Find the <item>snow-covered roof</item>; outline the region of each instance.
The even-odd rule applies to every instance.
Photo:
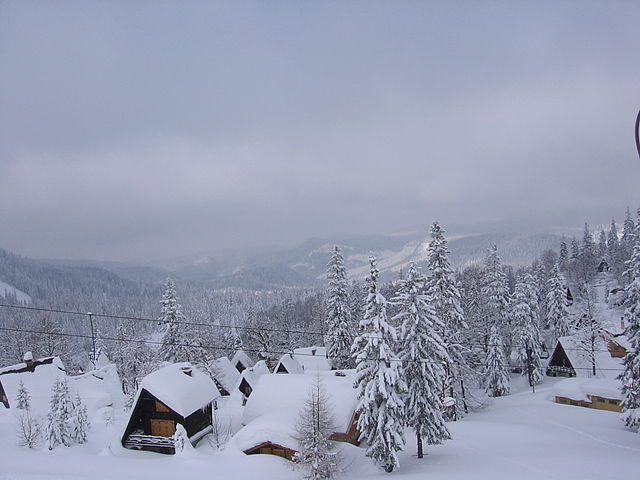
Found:
[[[576,373],[576,376],[586,378],[593,377],[591,361],[588,352],[580,346],[576,338],[572,336],[558,338],[558,343],[560,343]],[[599,342],[595,353],[596,365],[596,377],[601,378],[614,378],[620,373],[623,368],[620,360],[612,358],[604,342]],[[549,362],[553,359],[553,355],[550,355]]]
[[[221,396],[213,380],[208,376],[189,363],[175,363],[166,366],[146,376],[141,382],[138,395],[144,389],[181,416],[185,418],[197,410],[206,406]]]
[[[265,414],[256,419],[250,424],[240,429],[233,438],[235,444],[240,450],[245,451],[263,443],[268,442],[274,443],[281,446],[297,450],[297,442],[293,436],[295,432],[295,422],[298,418],[290,412],[282,410],[279,410]]]
[[[621,386],[620,382],[614,379],[596,379],[574,378],[569,378],[560,381],[554,385],[552,391],[554,396],[563,397],[578,401],[591,401],[591,396],[597,396],[612,399],[622,400],[622,394],[620,390]]]
[[[33,371],[26,371],[15,373],[12,372],[23,369],[27,367],[26,363],[22,363],[6,367],[0,368],[0,381],[9,401],[9,407],[15,405],[16,398],[20,383],[21,381],[27,390],[31,398],[31,406],[34,411],[46,412],[48,408],[53,386],[57,378],[66,376],[63,364],[59,357],[47,357],[35,361],[36,365]]]
[[[255,364],[250,357],[242,350],[239,350],[234,353],[231,362],[235,367],[239,361],[245,368],[249,368]]]
[[[115,364],[109,364],[102,367],[78,376],[67,377],[68,382],[71,392],[76,392],[78,393],[90,412],[106,406],[122,407],[125,401],[125,397],[122,389],[122,385]]]
[[[260,420],[256,425],[255,422],[260,419],[286,418],[286,421],[282,421],[275,434],[279,435],[283,433],[291,435],[294,430],[298,415],[315,384],[317,376],[313,375],[293,374],[289,375],[270,375],[262,376],[248,400],[243,412],[242,423],[252,431],[256,429],[264,429],[266,423],[271,425],[270,421]],[[332,372],[320,372],[319,376],[328,400],[329,408],[333,415],[335,431],[343,433],[347,431],[353,416],[357,403],[357,391],[354,387],[354,370],[345,371],[345,376],[337,376]]]
[[[294,349],[294,354],[293,356],[306,372],[314,371],[326,371],[331,370],[331,363],[326,357],[327,354],[326,347],[322,346],[313,346]]]
[[[214,360],[212,367],[214,377],[227,392],[231,392],[238,380],[240,374],[232,362],[225,356]]]
[[[282,356],[279,361],[274,370],[273,374],[281,373],[298,374],[304,372],[302,365],[298,361],[291,353],[287,353]],[[281,371],[283,366],[286,372]]]

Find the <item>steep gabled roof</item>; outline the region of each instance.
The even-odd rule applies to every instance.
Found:
[[[274,370],[273,374],[283,374],[281,373],[296,374],[303,373],[304,371],[303,367],[298,361],[291,353],[287,353],[282,356],[279,361]]]
[[[226,392],[230,393],[236,384],[240,375],[231,360],[229,360],[227,356],[216,359],[213,363],[212,368],[215,379]]]
[[[574,336],[566,336],[558,339],[554,352],[550,357],[549,364],[555,358],[555,350],[559,350],[560,345],[575,372],[577,377],[593,377],[591,361],[587,351],[580,347],[579,343]],[[619,374],[622,369],[620,361],[611,357],[604,342],[600,342],[595,353],[596,363],[596,377],[601,378],[614,378]]]
[[[141,382],[138,393],[138,398],[142,390],[147,391],[179,415],[185,418],[199,409],[204,408],[220,396],[220,392],[211,378],[189,363],[177,363],[168,365],[146,376]]]
[[[254,365],[253,361],[243,350],[239,350],[234,353],[231,362],[235,368],[239,363],[245,368],[249,368]]]
[[[22,363],[6,367],[0,369],[0,382],[7,397],[9,402],[9,407],[13,406],[15,402],[20,383],[22,382],[30,395],[32,408],[39,411],[46,411],[51,397],[53,386],[57,378],[66,376],[63,364],[59,357],[48,357],[36,360],[30,369],[26,363]]]

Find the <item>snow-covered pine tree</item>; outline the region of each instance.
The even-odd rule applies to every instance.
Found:
[[[305,470],[305,478],[311,480],[328,480],[334,478],[339,469],[339,457],[334,444],[330,439],[335,428],[331,405],[318,375],[300,412],[296,426],[296,438],[299,448],[293,458],[294,462]]]
[[[448,420],[455,420],[464,413],[464,406],[466,401],[464,397],[464,381],[465,373],[468,369],[462,345],[464,331],[468,328],[461,305],[461,297],[454,280],[454,271],[448,258],[449,251],[443,230],[437,222],[433,222],[430,231],[431,239],[427,248],[427,267],[429,276],[426,282],[426,294],[438,320],[436,330],[442,338],[446,349],[448,359],[445,363],[445,380],[443,384],[443,397],[448,396],[456,400],[454,407],[445,409],[445,415]]]
[[[510,326],[509,311],[509,293],[507,283],[507,279],[503,269],[496,245],[494,244],[488,251],[485,264],[484,275],[483,294],[486,305],[487,319],[488,322],[485,331],[485,343],[488,342],[488,337],[492,326],[495,326],[505,340],[506,346],[507,356],[511,348],[511,338],[512,334]]]
[[[347,290],[348,286],[343,256],[340,247],[336,245],[333,249],[330,261],[327,267],[327,278],[328,282],[327,295],[327,333],[328,347],[327,352],[333,366],[337,368],[352,368],[354,362],[350,356],[350,349],[353,342],[353,338],[350,328],[351,323],[350,312]]]
[[[31,397],[22,380],[19,383],[18,392],[17,390],[15,408],[28,411],[31,410]]]
[[[496,326],[492,326],[489,338],[489,343],[485,363],[485,390],[489,396],[494,397],[508,395],[510,391],[510,382],[509,367],[505,356],[503,340]]]
[[[446,439],[450,439],[450,435],[443,418],[442,389],[445,379],[444,365],[449,365],[451,361],[441,336],[444,326],[431,305],[426,302],[434,300],[421,293],[424,287],[425,280],[412,262],[404,279],[399,281],[398,294],[392,300],[398,311],[394,319],[400,326],[400,341],[401,349],[399,355],[402,361],[402,376],[407,384],[405,423],[416,433],[418,458],[423,458],[423,439],[429,444],[439,444]]]
[[[191,353],[188,344],[188,340],[184,332],[184,323],[186,319],[182,312],[182,307],[178,302],[178,298],[176,293],[175,284],[171,278],[167,278],[165,284],[165,288],[161,302],[161,310],[160,323],[166,325],[166,329],[162,339],[162,344],[159,351],[160,359],[171,362],[178,362],[189,361]]]
[[[530,285],[523,277],[516,285],[513,300],[513,310],[512,315],[515,331],[514,338],[520,364],[523,366],[523,374],[528,376],[530,386],[540,383],[543,378],[543,372],[541,358],[541,339],[534,311],[530,308],[530,303],[532,295],[530,291]]]
[[[582,315],[577,325],[579,330],[576,333],[576,346],[580,351],[579,353],[588,360],[590,367],[590,372],[584,372],[594,377],[597,375],[598,361],[597,351],[607,348],[603,344],[603,340],[607,335],[602,324],[601,318],[594,310],[594,304],[595,302],[594,293],[590,286],[584,284],[581,290],[581,296],[583,307]]]
[[[580,247],[578,242],[576,238],[574,237],[573,236],[571,243],[571,259],[573,263],[577,262],[580,256]]]
[[[72,439],[71,434],[73,410],[73,404],[70,397],[68,385],[66,379],[58,377],[54,383],[52,390],[52,394],[49,411],[47,415],[47,422],[45,432],[45,438],[49,451],[59,445],[70,446]]]
[[[598,241],[597,250],[598,257],[602,258],[603,257],[607,254],[607,236],[604,230],[605,229],[601,229],[599,233]]]
[[[80,444],[86,443],[88,433],[90,426],[86,405],[82,401],[78,392],[74,401],[74,407],[71,422],[71,438],[76,442]]]
[[[569,256],[568,247],[566,242],[564,236],[562,236],[559,252],[559,259],[558,261],[560,270],[564,272],[567,271],[569,264]]]
[[[365,440],[368,445],[366,455],[389,472],[400,465],[396,453],[404,447],[403,424],[404,406],[401,397],[406,390],[406,385],[399,372],[398,358],[387,341],[397,342],[396,329],[387,322],[386,300],[378,289],[378,272],[375,257],[370,257],[370,273],[366,279],[367,294],[364,317],[359,324],[359,335],[355,338],[352,350],[356,365],[356,377],[355,386],[358,391],[358,403],[356,409],[358,416],[357,426],[360,433],[360,440]]]
[[[566,292],[557,263],[553,268],[548,282],[547,307],[547,315],[546,324],[553,334],[553,339],[554,343],[561,337],[569,335],[570,331],[568,316],[568,312],[565,304]]]
[[[627,263],[627,277],[634,279],[627,288],[625,319],[627,323],[625,331],[630,347],[624,359],[624,371],[621,375],[623,399],[621,403],[624,412],[623,419],[627,427],[640,432],[640,230],[635,236],[635,243],[631,259]]]

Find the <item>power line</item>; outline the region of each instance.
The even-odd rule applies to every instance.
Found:
[[[230,329],[237,329],[245,331],[262,331],[274,333],[281,333],[324,336],[341,337],[359,337],[367,339],[375,337],[366,335],[351,335],[338,333],[278,328],[262,327],[258,328],[250,326],[245,326],[227,325],[185,321],[166,321],[144,317],[119,315],[89,312],[82,312],[48,308],[42,307],[35,307],[20,305],[4,304],[0,304],[0,307],[42,312],[64,314],[81,316],[89,318],[95,317],[118,320],[125,320],[151,322],[158,324],[176,324],[200,327]],[[506,346],[479,342],[478,343],[466,342],[452,342],[451,346],[479,347]],[[564,350],[575,351],[585,351],[585,349],[577,348],[563,348]],[[527,345],[511,344],[511,347],[521,348],[525,348]],[[600,349],[592,350],[589,351],[605,353],[610,351]],[[381,337],[386,340],[395,341],[393,338],[386,336]],[[418,341],[416,340],[409,340],[412,342]],[[381,338],[377,335],[375,338]]]
[[[158,341],[141,339],[127,339],[101,336],[94,339],[99,340],[111,341],[125,343],[177,346],[196,349],[217,350],[227,350],[229,346],[185,343],[166,343]],[[445,362],[434,360],[417,360],[394,358],[387,359],[371,357],[366,357],[361,360],[372,361],[381,361],[420,364],[436,364],[441,365],[445,363],[449,365],[484,367],[489,366],[482,362],[469,362],[465,363],[455,362]],[[0,331],[8,331],[20,333],[27,333],[75,338],[92,339],[92,335],[67,333],[59,332],[48,332],[5,327],[0,327]],[[266,353],[279,355],[292,354],[291,350],[270,350]],[[243,351],[259,354],[260,353],[265,353],[263,349],[243,348]],[[324,357],[330,359],[350,359],[354,357],[333,355]],[[624,369],[610,368],[598,368],[598,370],[605,371],[624,371]],[[318,356],[311,353],[295,353],[296,356],[300,356],[317,357]],[[528,365],[510,365],[510,368],[528,368]],[[576,370],[591,370],[591,367],[572,367]]]

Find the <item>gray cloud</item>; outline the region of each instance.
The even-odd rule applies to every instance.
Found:
[[[241,246],[294,243],[312,235],[385,231],[439,219],[446,224],[496,224],[504,228],[556,228],[603,221],[637,203],[638,164],[630,133],[638,102],[637,22],[640,7],[630,3],[575,2],[529,4],[508,2],[458,3],[387,2],[311,3],[108,2],[0,3],[0,246],[30,255],[135,260]]]

